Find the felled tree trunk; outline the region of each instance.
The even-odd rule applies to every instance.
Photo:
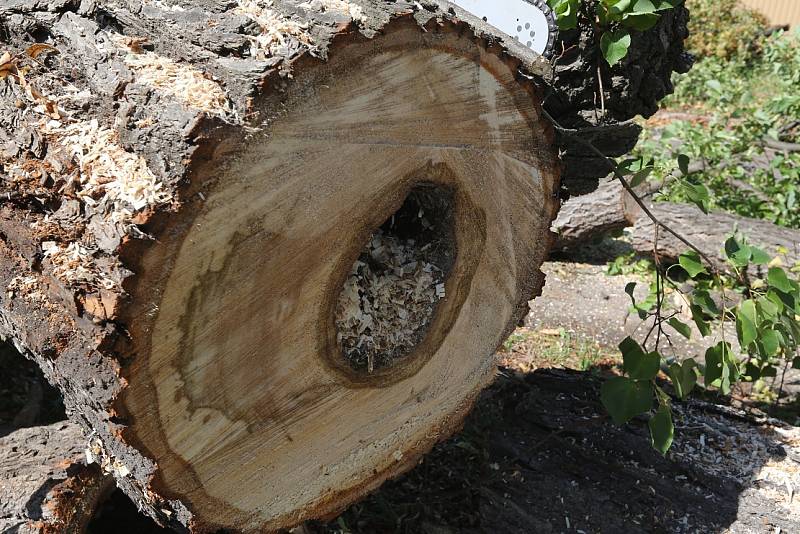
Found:
[[[0,532],[24,534],[79,534],[83,532],[100,502],[114,486],[112,477],[104,476],[98,466],[87,465],[85,451],[86,443],[80,428],[76,424],[63,422],[48,426],[20,429],[0,438]]]
[[[334,512],[416,463],[431,446],[457,428],[479,391],[494,376],[494,351],[525,312],[544,281],[539,268],[551,244],[550,224],[559,205],[559,167],[552,129],[540,112],[550,66],[518,43],[493,37],[491,28],[447,2],[339,1],[74,2],[6,3],[1,8],[0,173],[0,332],[37,363],[63,394],[68,409],[92,436],[89,446],[143,512],[178,530],[273,531]]]
[[[523,315],[544,281],[539,269],[550,244],[549,225],[558,207],[559,171],[551,129],[540,113],[541,92],[519,70],[543,77],[547,64],[515,43],[500,44],[477,19],[468,24],[432,5],[421,11],[403,2],[241,2],[235,5],[208,2],[171,8],[156,2],[48,6],[50,11],[12,13],[7,17],[2,107],[5,128],[0,253],[2,328],[63,392],[68,409],[93,435],[89,445],[143,511],[176,529],[271,531],[334,512],[415,463],[431,446],[457,428],[478,392],[494,376],[493,351]]]

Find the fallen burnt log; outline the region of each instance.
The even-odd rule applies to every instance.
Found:
[[[458,427],[478,393],[494,377],[493,351],[522,317],[544,281],[539,269],[552,242],[549,227],[560,203],[558,145],[541,111],[550,65],[514,41],[504,42],[484,23],[445,2],[240,1],[236,2],[62,2],[3,4],[0,57],[2,164],[0,189],[0,332],[37,363],[62,394],[71,416],[85,428],[95,454],[141,510],[166,525],[182,531],[272,531],[335,512],[416,463],[419,457]],[[583,113],[577,103],[555,115]]]

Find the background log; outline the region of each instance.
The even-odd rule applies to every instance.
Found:
[[[557,236],[554,248],[560,249],[568,248],[589,241],[608,233],[628,227],[635,223],[638,212],[638,208],[631,197],[624,190],[618,180],[611,178],[606,178],[596,190],[588,194],[571,198],[563,204],[556,219],[553,224],[553,229]]]
[[[748,218],[720,212],[713,212],[707,215],[692,205],[669,203],[653,203],[650,207],[658,219],[693,243],[715,262],[717,268],[724,271],[729,269],[724,252],[724,243],[736,230],[747,237],[748,242],[763,249],[772,256],[777,256],[779,247],[787,250],[782,260],[791,266],[800,261],[800,231],[775,225],[766,221]],[[653,254],[655,233],[652,222],[647,217],[639,217],[631,232],[632,244],[635,250],[644,254]],[[664,259],[676,261],[679,255],[687,251],[687,246],[662,230],[658,237],[658,254]]]
[[[24,534],[82,534],[100,502],[114,488],[113,477],[104,476],[96,465],[87,465],[85,452],[87,443],[79,426],[68,422],[60,422],[48,426],[19,429],[0,438],[0,532]]]
[[[761,247],[770,254],[777,256],[779,248],[788,252],[782,257],[789,266],[800,261],[800,231],[775,225],[763,220],[749,218],[721,212],[705,214],[694,205],[662,202],[645,201],[650,210],[659,220],[689,240],[714,261],[717,268],[727,270],[723,244],[736,230],[745,235],[749,243]],[[572,198],[564,204],[553,224],[553,230],[558,235],[554,249],[567,249],[579,246],[613,231],[630,228],[631,246],[638,252],[645,255],[654,255],[655,231],[654,225],[616,179],[610,179],[603,182],[597,190],[587,195]],[[686,245],[662,229],[658,236],[658,255],[668,261],[676,262],[679,256],[688,250]],[[644,184],[636,190],[644,197],[657,191],[661,184]]]

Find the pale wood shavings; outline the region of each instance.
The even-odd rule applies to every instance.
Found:
[[[310,49],[313,49],[313,41],[306,25],[283,15],[272,8],[274,3],[270,0],[239,0],[237,6],[234,11],[247,17],[256,23],[261,28],[261,34],[250,37],[251,46],[250,55],[257,59],[265,59],[277,55],[286,55],[291,41],[296,41]]]
[[[302,7],[316,11],[333,11],[349,17],[354,21],[365,22],[367,20],[362,7],[345,0],[312,0],[299,5]]]
[[[76,196],[84,206],[84,212],[94,214],[96,221],[121,235],[128,232],[136,236],[135,218],[137,214],[172,201],[172,192],[150,170],[144,158],[122,148],[117,131],[100,125],[97,120],[76,120],[95,97],[88,89],[80,89],[65,80],[55,78],[47,71],[39,74],[36,86],[46,85],[50,91],[38,89],[26,76],[26,70],[19,65],[25,57],[33,58],[44,53],[58,53],[53,47],[33,45],[26,56],[0,55],[3,77],[10,77],[16,84],[12,88],[22,101],[18,106],[21,116],[29,114],[38,117],[39,132],[48,138],[47,160],[15,157],[4,165],[10,181],[22,184],[34,184],[27,189],[35,193],[37,184],[50,175],[60,182],[60,189]],[[44,242],[42,247],[53,270],[51,274],[71,287],[119,289],[117,281],[123,268],[117,259],[96,261],[95,252],[99,240],[90,230],[82,235],[80,242]]]
[[[419,342],[425,328],[431,320],[438,300],[445,298],[444,275],[438,267],[424,260],[425,252],[413,239],[403,240],[379,230],[371,238],[364,253],[354,265],[351,274],[345,283],[336,308],[337,337],[345,356],[354,368],[366,368],[369,372],[389,364],[396,358],[405,355]]]
[[[179,64],[168,58],[142,49],[137,39],[111,34],[111,40],[128,52],[123,59],[126,66],[135,73],[137,83],[149,86],[160,93],[173,97],[187,107],[225,118],[233,116],[233,110],[226,94],[217,82],[210,79],[201,71],[187,64]]]
[[[178,13],[187,11],[181,6],[176,4],[174,5],[170,5],[160,0],[148,0],[143,3],[151,5],[168,12],[174,12]]]
[[[45,258],[49,259],[53,267],[52,272],[53,276],[72,287],[84,285],[102,287],[109,290],[116,288],[117,284],[100,270],[95,263],[93,255],[89,250],[77,243],[73,242],[65,246],[54,242],[43,242],[42,247]]]
[[[117,478],[124,478],[130,474],[130,470],[112,454],[108,452],[100,438],[96,438],[90,442],[85,450],[87,464],[97,463],[105,473],[111,474]]]
[[[111,215],[114,222],[124,222],[132,217],[134,213],[172,201],[172,195],[155,176],[150,170],[144,158],[125,150],[119,145],[117,132],[108,128],[102,127],[94,120],[78,122],[67,125],[54,121],[47,123],[44,131],[68,149],[79,165],[81,190],[78,195],[86,204],[93,205],[102,204],[108,200],[113,209]]]
[[[31,110],[43,116],[40,122],[41,131],[69,151],[79,165],[81,190],[78,195],[86,204],[95,205],[108,199],[113,208],[112,218],[119,223],[131,217],[133,213],[171,201],[171,195],[149,169],[145,160],[141,157],[125,150],[120,146],[117,131],[100,126],[96,119],[89,121],[76,121],[70,117],[69,108],[82,106],[92,97],[88,90],[81,91],[71,84],[64,83],[58,96],[48,95],[37,89],[26,80],[21,70],[14,69],[15,78],[32,104]],[[17,165],[17,172],[23,174],[27,171],[22,165]]]

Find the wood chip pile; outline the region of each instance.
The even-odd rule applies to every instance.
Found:
[[[371,238],[365,250],[355,263],[341,293],[336,310],[336,323],[338,340],[344,354],[354,369],[372,372],[377,368],[384,367],[410,352],[421,339],[434,313],[438,301],[445,297],[444,272],[427,259],[432,243],[424,244],[413,239],[401,239],[379,229]]]

